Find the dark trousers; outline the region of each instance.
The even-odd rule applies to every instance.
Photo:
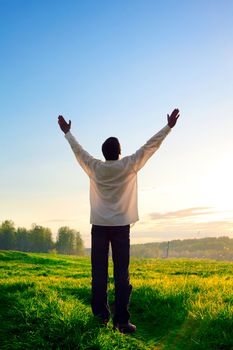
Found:
[[[129,281],[129,270],[130,234],[130,225],[122,226],[102,226],[92,225],[92,248],[91,252],[92,272],[92,310],[94,315],[104,319],[109,319],[110,313],[107,296],[108,270],[108,265],[109,245],[111,242],[113,264],[114,268],[115,296],[115,303],[113,321],[115,323],[128,323],[130,316],[128,309],[132,287]]]

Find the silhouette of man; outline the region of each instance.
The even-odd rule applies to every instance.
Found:
[[[109,244],[111,244],[114,270],[115,294],[115,303],[113,319],[114,326],[122,333],[131,333],[136,330],[136,326],[130,323],[130,316],[128,308],[132,288],[129,277],[130,235],[130,224],[134,223],[139,220],[137,204],[137,173],[160,146],[162,142],[175,125],[179,116],[179,109],[174,109],[170,116],[167,115],[167,125],[156,134],[144,145],[132,155],[120,158],[121,152],[121,147],[117,138],[113,137],[108,138],[102,145],[102,151],[106,161],[102,161],[94,158],[86,151],[81,146],[70,132],[71,126],[71,120],[68,124],[61,114],[58,118],[59,125],[71,147],[80,165],[90,178],[90,201],[91,211],[90,218],[92,239],[91,248],[92,278],[92,299],[91,303],[93,314],[99,317],[103,324],[107,324],[109,320],[110,314],[107,298],[108,264]]]

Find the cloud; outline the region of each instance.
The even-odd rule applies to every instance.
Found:
[[[140,228],[140,230],[145,229],[151,231],[151,230],[162,231],[167,231],[165,232],[172,231],[182,232],[205,231],[210,231],[214,232],[227,231],[233,230],[233,220],[210,220],[202,222],[186,221],[179,220],[175,221],[169,220],[155,220],[151,221],[146,221],[139,223],[135,226]]]
[[[155,220],[148,223],[144,222],[143,225],[137,224],[133,229],[131,238],[132,244],[139,243],[154,242],[177,239],[197,238],[206,237],[227,236],[233,238],[233,221],[224,220],[220,220],[201,222],[195,222],[189,221],[184,223],[184,221],[182,220],[174,222],[174,220]]]
[[[149,219],[151,220],[170,219],[179,219],[191,217],[195,216],[211,214],[215,214],[217,212],[209,209],[211,209],[211,207],[193,207],[191,208],[190,208],[174,211],[163,213],[154,212],[149,214]]]
[[[162,213],[156,212],[145,215],[142,221],[135,225],[134,232],[138,232],[140,238],[144,237],[146,241],[149,241],[149,237],[156,237],[155,240],[160,240],[165,238],[188,237],[198,236],[198,237],[222,235],[231,236],[233,235],[233,212],[228,210],[224,211],[217,211],[210,207],[198,206],[200,207],[194,207],[173,211]],[[230,214],[232,215],[225,215]]]

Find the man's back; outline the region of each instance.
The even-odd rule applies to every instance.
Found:
[[[159,147],[164,139],[171,130],[169,126],[166,126],[144,144],[138,151],[131,155],[118,160],[108,161],[103,161],[93,158],[89,153],[85,151],[69,131],[65,136],[68,141],[79,163],[90,178],[90,199],[91,209],[90,220],[91,224],[103,226],[119,226],[128,225],[139,220],[138,214],[137,195],[137,172],[144,166],[147,161]]]
[[[119,160],[102,162],[96,164],[95,170],[90,178],[90,190],[91,212],[90,222],[96,225],[111,226],[127,225],[138,220],[137,199],[137,175],[129,161],[125,158]]]

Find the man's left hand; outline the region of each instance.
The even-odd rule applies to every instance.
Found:
[[[174,109],[170,116],[167,113],[167,117],[168,125],[171,129],[172,128],[174,127],[176,123],[178,118],[179,118],[180,114],[179,113],[179,109]]]

